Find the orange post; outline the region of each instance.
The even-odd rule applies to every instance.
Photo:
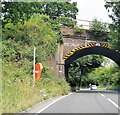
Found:
[[[37,82],[40,78],[42,70],[43,67],[41,63],[37,63],[36,65],[35,63],[35,79]]]

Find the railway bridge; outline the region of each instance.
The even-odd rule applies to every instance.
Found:
[[[108,42],[104,42],[97,40],[99,39],[93,38],[91,39],[89,36],[89,30],[87,29],[83,29],[83,31],[82,35],[78,35],[80,34],[76,33],[76,29],[74,28],[62,27],[61,30],[62,34],[64,37],[63,43],[61,44],[59,44],[57,53],[55,59],[51,60],[51,67],[53,62],[54,67],[53,68],[55,72],[56,75],[60,77],[66,77],[67,80],[68,76],[68,69],[70,64],[75,60],[81,57],[86,55],[90,55],[95,54],[102,55],[111,59],[119,66],[120,66],[120,52],[117,50],[115,50],[111,49],[110,44]]]

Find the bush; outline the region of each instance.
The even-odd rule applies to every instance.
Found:
[[[109,40],[108,35],[108,29],[107,24],[103,23],[102,23],[96,19],[94,19],[92,23],[90,25],[90,33],[96,40],[105,41],[107,42]]]
[[[67,94],[70,90],[69,86],[68,85],[65,80],[61,79],[60,80],[56,78],[49,76],[48,77],[44,75],[46,72],[42,73],[41,79],[38,82],[37,81],[33,87],[32,80],[32,74],[29,74],[32,72],[30,72],[26,74],[26,70],[17,68],[15,64],[13,63],[2,63],[4,64],[3,69],[3,78],[2,95],[2,112],[7,113],[13,113],[22,111],[37,103],[41,101],[49,98],[55,96],[59,95],[63,95]],[[8,68],[9,66],[9,69],[5,69]],[[48,74],[49,72],[47,70]]]
[[[57,24],[68,27],[73,27],[71,28],[75,27],[76,23],[76,21],[67,17],[62,16],[62,17],[57,18],[55,21]]]
[[[47,66],[46,61],[49,57],[54,55],[57,49],[57,39],[58,33],[55,31],[53,31],[53,26],[48,22],[44,21],[45,17],[37,14],[37,15],[32,16],[28,21],[23,24],[19,24],[15,25],[11,23],[7,23],[4,27],[3,32],[3,39],[2,44],[3,42],[2,53],[3,76],[2,83],[3,81],[2,92],[2,112],[0,110],[0,113],[14,113],[17,112],[22,111],[39,102],[45,99],[47,99],[54,96],[67,94],[69,91],[69,87],[67,83],[63,80],[53,79],[53,74],[49,69]],[[36,48],[36,62],[40,62],[43,64],[44,70],[43,68],[41,79],[33,85],[33,53],[34,45]]]
[[[79,34],[81,36],[83,33],[82,24],[80,27],[76,27],[76,34]]]
[[[105,87],[110,90],[117,90],[119,87],[119,77],[120,79],[119,75],[120,77],[120,72],[119,67],[115,66],[107,68],[101,67],[96,69],[90,73],[88,75],[89,80],[90,79],[95,83],[96,82],[100,85],[98,86]]]

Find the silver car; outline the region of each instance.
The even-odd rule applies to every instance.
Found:
[[[91,85],[90,88],[90,90],[97,90],[97,86],[95,85]]]

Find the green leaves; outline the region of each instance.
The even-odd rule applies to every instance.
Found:
[[[81,83],[81,80],[83,84],[87,84],[87,86],[90,82],[87,76],[87,74],[93,71],[95,67],[96,68],[100,67],[103,61],[103,57],[98,55],[87,55],[89,56],[85,56],[81,58],[76,60],[70,65],[69,69],[69,73],[68,73],[70,85],[76,87],[80,87]]]
[[[90,33],[96,40],[103,41],[108,41],[109,40],[108,35],[108,29],[107,24],[104,23],[104,24],[100,22],[96,19],[94,19],[90,26]]]
[[[2,11],[4,15],[3,25],[3,27],[6,23],[11,22],[15,24],[21,22],[19,23],[24,23],[24,21],[30,19],[30,18],[33,14],[37,14],[37,13],[41,14],[45,14],[49,16],[52,19],[54,19],[58,17],[64,16],[70,18],[74,18],[75,20],[78,10],[77,5],[76,3],[62,2],[2,2]]]
[[[74,21],[74,20],[64,16],[60,16],[62,17],[59,17],[54,20],[55,22],[56,23],[60,25],[68,27],[73,27],[71,28],[75,27],[76,23],[76,21]]]
[[[45,21],[47,18],[49,21],[49,17],[48,16],[36,14],[37,15],[34,15],[27,21],[23,24],[20,24],[14,25],[11,23],[6,24],[4,29],[3,30],[3,39],[6,41],[2,43],[6,46],[4,47],[3,47],[5,52],[3,52],[4,56],[8,55],[8,57],[11,57],[10,59],[10,61],[12,57],[11,54],[12,52],[17,58],[18,54],[20,59],[24,57],[28,58],[28,60],[32,60],[32,57],[29,55],[33,53],[29,53],[34,50],[33,49],[34,45],[37,49],[39,49],[37,54],[41,56],[45,59],[50,56],[53,55],[56,50],[57,46],[57,39],[58,35],[57,32],[53,31],[53,27],[51,23]],[[5,54],[9,52],[9,55],[7,54]],[[8,42],[10,42],[9,44],[8,46]],[[14,60],[15,56],[14,58],[12,60]],[[42,60],[37,60],[40,61]],[[9,50],[8,48],[9,46]],[[39,57],[38,55],[37,57]]]
[[[93,83],[95,83],[99,84],[99,87],[106,87],[107,89],[111,88],[112,89],[120,87],[118,86],[119,84],[118,85],[118,80],[120,77],[119,76],[120,72],[119,67],[115,66],[112,67],[107,68],[103,67],[97,68],[93,71],[87,75],[89,79],[91,79]]]
[[[120,1],[116,2],[108,1],[107,0],[105,6],[109,13],[109,9],[112,13],[109,15],[110,17],[113,21],[113,24],[110,25],[110,34],[109,32],[110,40],[111,45],[112,43],[112,48],[119,50],[120,50],[120,44],[119,46],[120,42],[120,17],[119,19],[120,15]]]
[[[3,80],[3,96],[4,94],[3,103],[3,113],[6,112],[18,112],[29,107],[42,100],[52,96],[61,95],[67,94],[69,90],[69,87],[65,80],[61,80],[58,84],[57,81],[52,78],[53,76],[52,69],[50,70],[47,66],[47,59],[53,56],[54,56],[55,53],[57,49],[57,38],[59,37],[58,32],[60,31],[54,31],[53,29],[53,25],[49,22],[50,18],[48,16],[44,15],[37,14],[32,16],[29,20],[24,22],[24,24],[19,23],[15,24],[11,23],[11,22],[6,24],[3,28],[2,36],[3,36],[2,46],[2,50]],[[33,85],[32,87],[33,67],[33,50],[35,46],[36,48],[36,62],[41,63],[42,63],[43,67],[44,67],[40,81],[36,82],[33,88]],[[47,95],[43,96],[40,91],[41,89],[45,89],[45,91]],[[35,98],[30,98],[33,97]]]

